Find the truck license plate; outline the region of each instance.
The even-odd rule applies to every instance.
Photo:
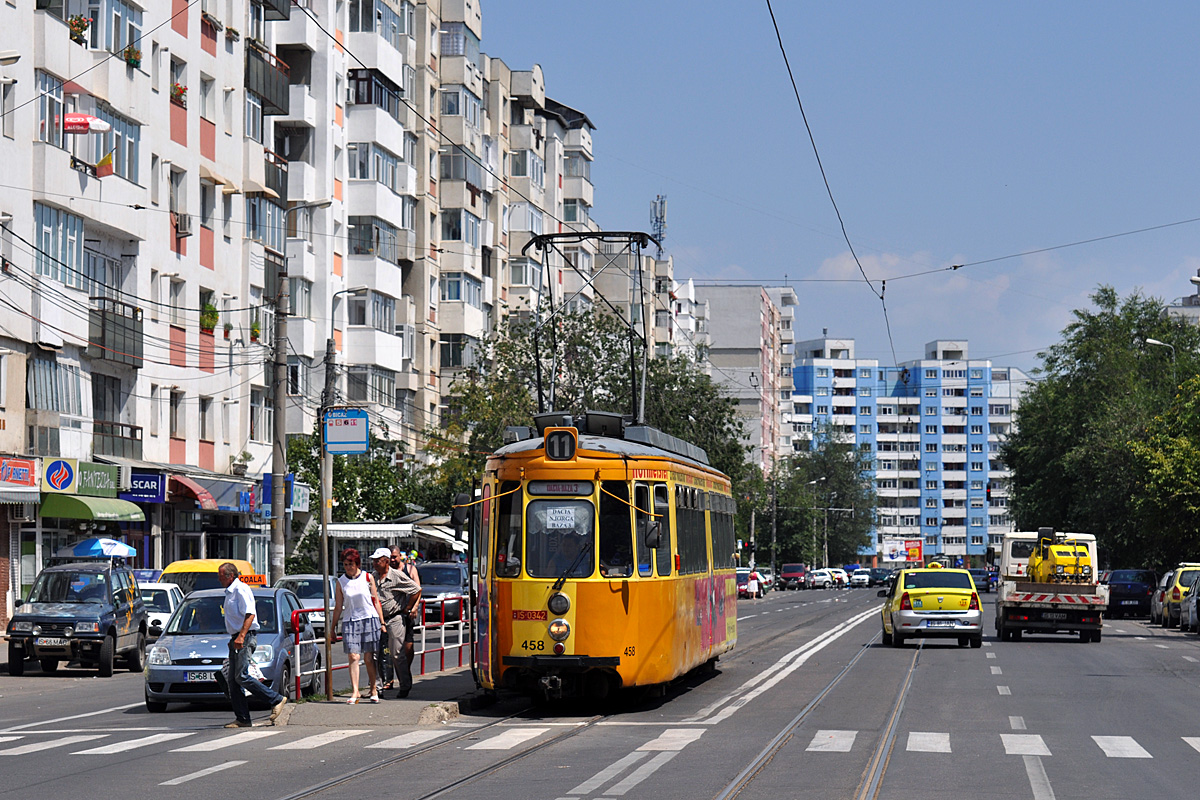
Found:
[[[211,682],[215,680],[214,673],[207,671],[200,671],[198,672],[189,672],[185,673],[185,682]]]
[[[59,637],[38,637],[34,643],[39,646],[64,647],[68,646],[69,642],[67,639]]]
[[[1042,614],[1044,619],[1055,620],[1066,620],[1068,615],[1064,612],[1046,612]]]

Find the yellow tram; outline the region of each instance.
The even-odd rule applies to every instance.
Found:
[[[487,459],[473,542],[478,565],[477,626],[474,654],[475,677],[485,689],[514,688],[553,698],[582,695],[601,699],[621,687],[662,685],[730,651],[736,644],[735,509],[728,477],[709,466],[702,449],[646,426],[625,426],[618,415],[591,412],[575,420],[557,414],[552,425],[540,414],[538,428],[509,428],[505,445]]]

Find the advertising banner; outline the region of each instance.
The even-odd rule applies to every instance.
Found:
[[[907,562],[916,562],[923,563],[923,541],[918,538],[909,539],[891,537],[883,539],[883,561],[887,564],[897,565]]]

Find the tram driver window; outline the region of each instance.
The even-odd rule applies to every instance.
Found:
[[[526,513],[526,569],[530,577],[557,578],[565,574],[571,578],[589,577],[594,571],[595,559],[595,506],[587,499],[553,498],[532,500],[528,505]]]
[[[600,495],[599,556],[601,575],[611,578],[630,577],[633,572],[631,514],[628,484],[614,481],[604,481]],[[649,574],[649,560],[645,559],[644,574]],[[639,557],[639,566],[641,569],[643,559]]]
[[[497,499],[495,572],[498,577],[517,577],[520,573],[520,564],[522,520],[521,505],[522,493],[518,491],[520,484],[514,481],[506,481],[500,485]]]

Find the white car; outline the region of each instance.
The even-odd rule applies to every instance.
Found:
[[[838,568],[829,568],[828,571],[831,575],[835,586],[837,586],[839,580],[841,588],[849,585],[849,577],[845,570]]]
[[[147,612],[147,623],[148,627],[147,636],[148,641],[155,641],[162,633],[171,615],[182,602],[184,597],[183,592],[177,584],[164,582],[154,582],[150,583],[139,583],[138,588]]]
[[[871,573],[869,569],[862,568],[854,571],[850,577],[849,586],[852,588],[869,588],[871,581]]]
[[[770,569],[760,568],[758,571],[763,584],[764,591],[774,588],[775,580],[773,573]]]
[[[812,588],[831,588],[834,583],[834,577],[830,569],[818,569],[811,572],[811,582],[810,584]]]

